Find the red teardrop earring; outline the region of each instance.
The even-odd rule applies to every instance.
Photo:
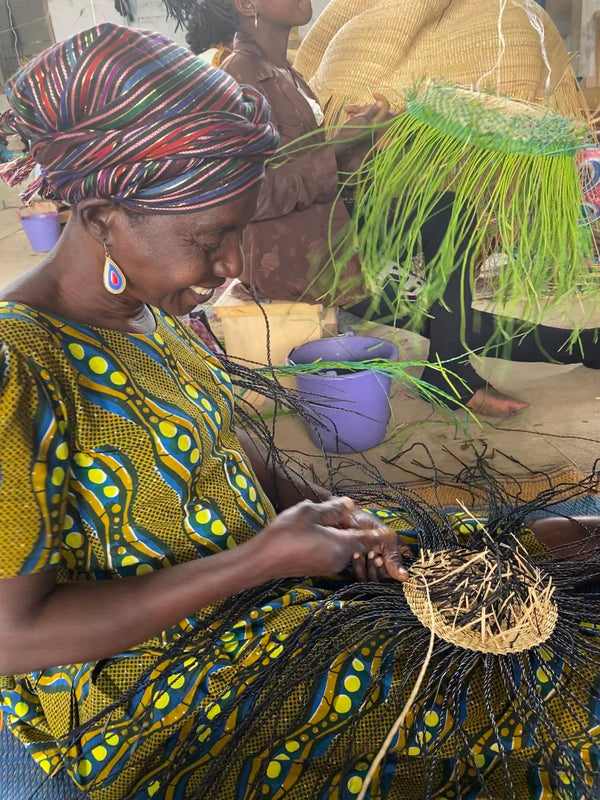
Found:
[[[126,289],[126,277],[111,256],[106,242],[104,242],[105,255],[105,259],[103,275],[103,281],[105,289],[112,294],[120,294]]]

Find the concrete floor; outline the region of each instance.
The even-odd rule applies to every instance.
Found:
[[[394,386],[391,399],[392,415],[386,441],[364,455],[391,481],[415,480],[415,474],[427,475],[425,449],[416,450],[400,459],[400,466],[384,463],[415,443],[424,443],[439,469],[455,474],[462,467],[457,458],[471,464],[475,458],[473,447],[505,453],[530,468],[545,468],[566,464],[589,470],[600,453],[600,373],[580,366],[560,366],[544,364],[519,364],[484,358],[479,371],[499,389],[531,403],[533,407],[519,417],[508,420],[467,420],[464,412],[457,412],[457,425],[400,385]],[[0,289],[25,270],[37,263],[41,256],[32,253],[13,207],[0,210]],[[276,435],[279,446],[311,454],[309,461],[319,473],[324,467],[299,420],[288,416],[278,419]],[[409,360],[425,357],[427,341],[416,335],[378,326],[368,326],[369,332],[396,340],[402,358]],[[497,463],[513,474],[524,473],[524,468],[496,456]],[[584,323],[600,325],[600,310]]]

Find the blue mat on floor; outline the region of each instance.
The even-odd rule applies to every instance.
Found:
[[[580,497],[556,503],[544,510],[538,511],[531,514],[532,517],[562,516],[562,515],[571,517],[578,516],[600,516],[600,497],[593,495],[583,495]]]
[[[48,778],[42,769],[37,765],[26,751],[25,747],[5,726],[0,733],[0,800],[81,800],[85,797],[63,770],[55,778]]]

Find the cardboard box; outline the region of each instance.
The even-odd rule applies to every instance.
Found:
[[[594,113],[598,111],[600,107],[600,86],[591,87],[593,86],[587,86],[582,89],[584,95],[590,111]]]

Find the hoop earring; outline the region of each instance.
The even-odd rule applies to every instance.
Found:
[[[104,242],[105,255],[105,259],[103,275],[103,281],[105,289],[112,294],[120,294],[126,289],[126,277],[111,256],[106,242]]]
[[[257,28],[258,28],[258,12],[256,12],[254,16],[254,27]]]

